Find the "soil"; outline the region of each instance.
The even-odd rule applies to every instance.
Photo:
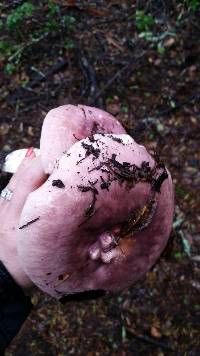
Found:
[[[173,230],[167,247],[157,263],[143,280],[129,289],[115,295],[107,294],[97,299],[69,301],[63,305],[38,291],[33,296],[34,309],[23,327],[6,352],[6,356],[39,355],[85,355],[90,356],[121,355],[200,355],[200,204],[198,195],[200,184],[200,107],[199,103],[200,97],[199,75],[200,37],[199,11],[189,11],[181,1],[112,1],[56,1],[61,13],[76,18],[75,28],[70,33],[63,30],[50,32],[39,41],[25,47],[21,57],[12,74],[5,73],[6,58],[2,56],[0,80],[0,150],[4,154],[21,147],[39,146],[40,131],[44,117],[51,108],[68,103],[86,104],[103,108],[117,117],[137,142],[145,145],[150,150],[156,150],[162,158],[172,175],[175,188],[176,203]],[[153,29],[154,39],[148,40],[141,37],[134,19],[136,9],[144,9],[158,20]],[[32,21],[25,19],[24,25],[27,37],[33,29],[46,21],[47,13],[47,1],[40,4],[40,9],[35,12]],[[1,4],[3,21],[23,1],[6,1]],[[11,41],[18,41],[6,30],[1,33],[1,37]],[[69,39],[74,42],[72,48],[65,45]],[[21,39],[26,43],[24,32]],[[162,46],[162,54],[158,47]]]

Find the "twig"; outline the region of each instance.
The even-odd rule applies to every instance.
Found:
[[[164,111],[161,111],[154,115],[154,117],[158,117],[167,115],[173,112],[174,112],[179,109],[183,106],[185,105],[192,104],[193,100],[195,102],[200,99],[200,94],[193,94],[191,97],[184,101],[180,102],[179,102],[173,107],[168,108],[163,110]]]
[[[109,18],[96,21],[95,21],[92,23],[90,23],[90,27],[104,25],[109,24],[114,22],[118,23],[123,22],[127,20],[133,16],[135,15],[135,10],[134,12],[126,14],[126,15],[120,17],[118,16],[114,16]]]
[[[39,74],[35,79],[26,86],[27,89],[31,89],[38,85],[41,82],[45,80],[52,75],[56,73],[65,68],[68,64],[68,60],[64,59],[60,61],[53,65],[50,69],[46,71],[46,73]]]
[[[185,105],[191,105],[194,100],[194,104],[200,98],[200,94],[195,95],[195,94],[185,101],[179,102],[173,107],[168,108],[163,110],[164,111],[159,111],[156,113],[155,113],[153,117],[156,119],[160,117],[163,117],[168,115],[174,112],[179,109]],[[148,124],[148,122],[147,118],[145,118],[141,120],[140,121],[135,127],[127,128],[127,130],[132,137],[134,138],[138,138],[138,135],[142,135],[141,134],[146,128]]]
[[[33,38],[28,42],[23,45],[21,45],[21,47],[8,58],[8,61],[11,61],[17,57],[18,59],[19,61],[19,59],[22,55],[23,51],[29,47],[30,47],[34,44],[39,42],[44,39],[44,38],[48,36],[48,33],[44,33],[44,34],[37,38]]]
[[[104,37],[100,31],[96,31],[94,35],[99,44],[101,48],[104,53],[107,53],[107,49],[108,50],[106,42]]]
[[[151,344],[156,347],[159,347],[165,350],[170,351],[175,351],[172,347],[168,345],[163,342],[154,340],[154,339],[146,335],[138,334],[131,328],[127,327],[126,326],[126,331],[132,335],[130,336],[132,336],[140,341],[145,342]]]
[[[88,57],[80,47],[79,48],[79,52],[80,65],[84,75],[86,78],[87,82],[88,82],[90,87],[90,91],[89,95],[93,97],[97,90],[97,84],[94,67],[92,65]]]
[[[119,70],[115,73],[113,77],[111,77],[101,90],[98,91],[94,99],[98,99],[117,79],[121,77],[121,76],[129,67],[130,66],[134,63],[135,64],[137,63],[139,59],[141,59],[146,52],[147,51],[143,51],[140,55],[135,58],[135,61],[134,58],[131,58],[128,63],[127,63]]]
[[[31,97],[25,98],[24,97],[24,90],[26,90],[35,94],[36,94],[33,90],[33,88],[50,77],[52,75],[56,73],[65,68],[68,64],[68,60],[64,59],[63,59],[52,66],[50,69],[43,73],[38,75],[34,80],[25,86],[17,88],[14,92],[9,95],[6,99],[10,104],[14,104],[19,100],[21,99],[20,96],[24,99],[21,100],[24,102],[30,102],[28,101],[34,102],[41,98],[41,93],[39,97],[39,99],[38,96],[39,95]]]
[[[20,3],[23,3],[23,0],[13,0],[9,2],[8,0],[8,4],[6,1],[6,4],[4,4],[2,3],[3,8],[2,9],[2,10],[6,10],[10,8],[12,8],[12,9],[22,4]]]
[[[102,107],[102,103],[99,97],[97,97],[98,87],[95,70],[88,56],[79,45],[78,47],[80,66],[84,76],[86,79],[86,85],[83,89],[81,95],[81,97],[83,97],[89,89],[89,97],[88,104],[96,103],[99,107]]]
[[[5,115],[0,115],[0,123],[7,122],[5,123],[12,122],[13,121],[13,117]]]

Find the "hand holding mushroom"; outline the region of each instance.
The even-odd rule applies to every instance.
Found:
[[[22,267],[29,278],[40,288],[58,299],[67,294],[90,290],[101,289],[108,291],[118,291],[132,284],[144,275],[154,263],[164,248],[170,233],[173,214],[173,191],[171,177],[164,165],[159,159],[150,155],[143,146],[137,144],[131,137],[127,135],[118,121],[110,115],[101,110],[82,106],[74,106],[68,105],[50,111],[44,121],[41,137],[41,159],[45,172],[49,174],[48,179],[39,188],[34,190],[27,198],[21,214],[17,238],[18,242],[18,253]]]
[[[171,227],[173,211],[173,194],[171,178],[163,163],[157,161],[150,156],[144,147],[139,145],[130,137],[126,135],[120,124],[108,114],[100,110],[81,106],[64,106],[50,112],[44,122],[41,139],[41,157],[46,172],[50,173],[48,180],[38,189],[29,195],[22,213],[20,223],[18,251],[22,262],[22,266],[33,282],[46,292],[58,298],[66,294],[95,289],[101,289],[113,291],[121,289],[131,284],[147,272],[163,249],[168,239]]]

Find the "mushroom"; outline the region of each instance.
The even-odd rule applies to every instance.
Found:
[[[40,145],[42,162],[46,173],[52,173],[55,163],[61,156],[65,152],[76,142],[84,138],[97,133],[114,133],[118,134],[122,133],[126,133],[121,124],[110,114],[100,109],[81,105],[76,106],[74,105],[64,105],[49,111],[45,118],[42,129]]]
[[[66,295],[78,292],[93,290],[118,291],[131,285],[145,274],[154,263],[166,245],[170,233],[173,215],[173,188],[170,174],[158,157],[152,157],[143,146],[137,144],[114,118],[98,109],[92,109],[82,106],[66,106],[54,110],[49,113],[44,121],[41,138],[41,156],[45,170],[50,174],[48,179],[41,187],[30,194],[27,199],[21,215],[18,237],[18,252],[25,272],[38,287],[52,296],[59,299]],[[59,113],[59,123],[56,117]]]

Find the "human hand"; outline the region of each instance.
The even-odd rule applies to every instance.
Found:
[[[29,194],[36,189],[45,181],[46,177],[41,165],[40,157],[36,158],[33,149],[29,149],[25,158],[24,158],[17,171],[12,177],[7,187],[13,193],[10,201],[0,196],[0,259],[8,271],[14,279],[25,291],[33,287],[33,283],[25,273],[21,265],[17,250],[17,232],[19,225],[19,219],[26,200]]]

